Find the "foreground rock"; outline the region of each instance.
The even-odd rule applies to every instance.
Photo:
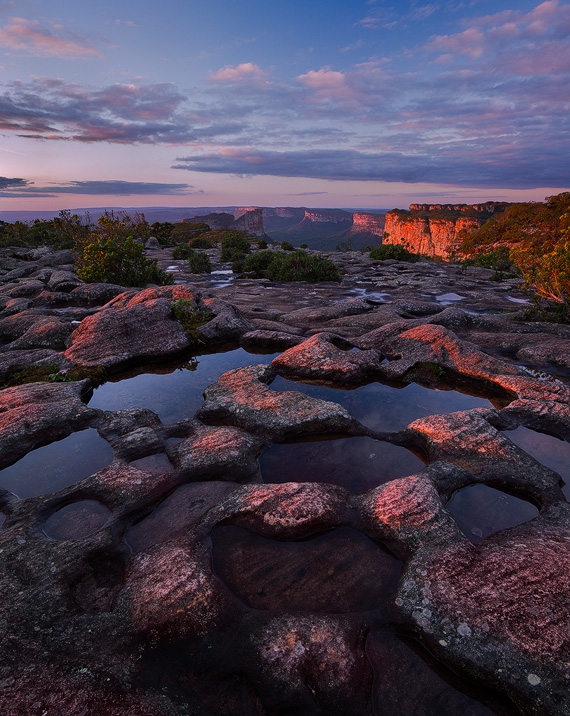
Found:
[[[570,514],[558,474],[516,445],[513,431],[522,426],[570,441],[570,391],[563,377],[568,329],[508,320],[495,313],[524,300],[513,281],[489,284],[485,269],[458,274],[456,267],[425,262],[413,265],[373,261],[354,252],[339,255],[343,284],[294,287],[245,278],[216,289],[209,277],[196,277],[197,284],[142,289],[78,284],[66,253],[0,251],[4,282],[0,297],[0,374],[4,382],[36,381],[0,389],[1,469],[37,448],[90,428],[109,455],[106,463],[73,473],[62,489],[21,500],[4,488],[0,493],[0,634],[4,657],[0,670],[0,710],[8,715],[115,716],[273,716],[277,714],[360,716],[383,713],[488,716],[569,716],[570,632]],[[108,412],[87,407],[91,382],[70,380],[101,366],[114,373],[178,356],[228,343],[283,352],[271,362],[213,375],[201,409],[167,426],[146,406]],[[295,469],[294,482],[263,484],[259,464],[267,451],[300,447],[271,443],[309,441],[324,451],[334,443],[362,443],[374,487],[358,495],[349,486],[315,482],[311,465]],[[482,488],[499,490],[498,515],[514,494],[538,506],[514,527],[497,526],[476,544],[456,513],[457,496]],[[414,417],[380,434],[364,427],[352,416],[362,385],[386,416],[399,409],[388,390],[409,400]],[[440,390],[456,389],[493,399],[493,406],[425,414],[426,391],[412,382]],[[421,456],[405,477],[390,480],[383,448]],[[198,310],[206,322],[187,331],[173,313],[172,304]],[[279,392],[270,386],[277,375],[296,377],[298,390]],[[305,394],[335,386],[336,403]],[[543,375],[521,361],[560,371],[561,377]],[[344,467],[351,480],[364,467],[356,460]]]

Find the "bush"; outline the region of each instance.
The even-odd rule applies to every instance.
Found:
[[[210,260],[207,254],[195,251],[190,249],[191,253],[188,257],[188,261],[190,272],[196,274],[207,273],[211,273],[212,269]]]
[[[198,309],[192,300],[183,298],[173,302],[170,304],[173,315],[182,325],[189,335],[199,342],[203,342],[202,336],[196,328],[207,323],[214,317],[209,311]]]
[[[222,239],[221,246],[221,262],[232,262],[244,258],[246,254],[249,254],[251,250],[249,241],[243,232],[231,232]]]
[[[247,272],[254,272],[259,277],[263,276],[270,264],[274,259],[274,258],[283,255],[278,252],[267,250],[252,254],[248,256],[243,265],[243,270]]]
[[[412,253],[402,246],[397,244],[383,244],[374,248],[370,252],[370,258],[377,260],[386,260],[391,259],[399,261],[412,262],[418,262],[421,255]]]
[[[160,285],[173,284],[173,277],[157,267],[157,260],[150,260],[145,257],[143,246],[136,242],[130,236],[124,239],[114,238],[107,238],[101,235],[93,233],[88,241],[81,244],[77,264],[77,275],[86,282],[99,282],[112,283],[127,286],[142,286],[148,283],[155,283]]]
[[[301,245],[300,243],[300,248],[302,249],[306,249],[308,248],[308,244],[306,243],[302,243]]]
[[[293,251],[296,249],[295,248],[292,243],[291,243],[287,241],[282,241],[280,244],[281,248],[286,251]]]
[[[188,245],[195,249],[208,249],[212,246],[211,242],[204,238],[200,236],[191,240]]]
[[[173,259],[178,260],[188,259],[193,252],[193,249],[187,244],[182,244],[182,243],[175,246],[173,250]]]
[[[261,239],[258,240],[257,243],[258,248],[262,250],[267,249],[268,245],[266,240],[261,238]]]
[[[510,249],[506,246],[500,246],[490,251],[478,254],[472,258],[464,259],[463,266],[480,266],[485,268],[489,268],[497,272],[504,273],[513,273],[515,267],[513,262],[510,257]]]
[[[309,282],[328,281],[340,281],[338,270],[333,262],[321,256],[309,255],[304,251],[299,250],[287,255],[277,252],[267,269],[267,276],[270,280],[285,281],[305,281]]]

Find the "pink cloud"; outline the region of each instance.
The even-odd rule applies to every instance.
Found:
[[[37,21],[20,18],[11,18],[11,23],[0,29],[0,46],[10,50],[24,51],[39,56],[75,57],[90,56],[102,56],[101,52],[90,46],[57,36]],[[55,26],[56,30],[62,30],[61,26]]]
[[[214,82],[227,83],[252,83],[258,85],[269,84],[268,79],[270,72],[262,69],[257,65],[248,61],[248,63],[242,63],[236,66],[227,66],[209,75],[209,79]]]

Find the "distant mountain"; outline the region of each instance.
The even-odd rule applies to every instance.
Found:
[[[224,207],[143,207],[75,208],[72,212],[83,216],[89,214],[94,222],[107,210],[123,211],[131,215],[136,212],[144,214],[149,223],[168,221],[174,223],[182,221],[188,222],[197,217],[216,228],[222,224],[272,239],[277,242],[288,241],[297,246],[306,242],[311,249],[334,250],[339,243],[347,243],[356,249],[380,243],[383,229],[385,212],[359,212],[341,209],[318,209],[303,207],[283,207],[228,206]],[[23,211],[0,211],[0,220],[12,223],[16,221],[50,220],[58,215],[59,211]]]

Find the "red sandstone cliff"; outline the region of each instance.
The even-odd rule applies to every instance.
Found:
[[[451,258],[457,249],[460,241],[459,233],[463,231],[473,231],[483,225],[493,213],[504,210],[509,204],[490,202],[485,204],[475,205],[436,205],[414,204],[410,205],[410,211],[393,210],[386,214],[383,243],[405,245],[410,251],[432,257],[447,259]]]
[[[351,229],[351,234],[365,233],[375,236],[382,237],[385,229],[385,214],[380,214],[357,212],[353,213],[353,223]]]

